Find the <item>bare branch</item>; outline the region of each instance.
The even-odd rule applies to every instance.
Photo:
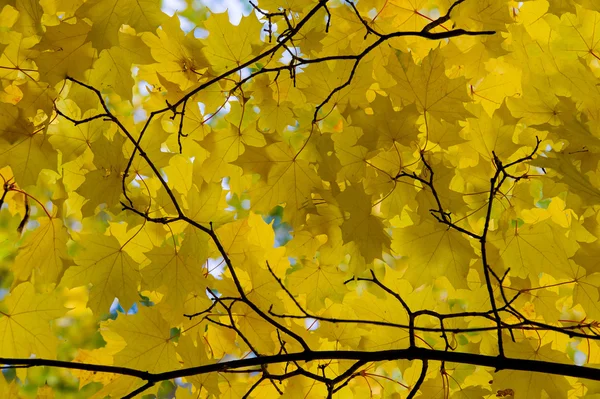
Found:
[[[422,359],[422,369],[419,377],[415,385],[411,390],[407,398],[408,399],[410,399],[414,398],[423,383],[427,373],[428,367],[428,360],[424,359],[423,361]]]

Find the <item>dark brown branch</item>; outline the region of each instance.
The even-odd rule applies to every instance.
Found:
[[[72,118],[65,114],[61,111],[55,106],[55,111],[57,114],[73,123],[76,127],[77,126],[81,124],[88,123],[94,120],[99,119],[106,119],[110,120],[110,115],[106,113],[104,113],[78,120]]]
[[[150,388],[155,385],[156,381],[148,381],[148,382],[139,388],[122,397],[122,399],[130,399],[135,397]]]
[[[438,208],[430,210],[431,215],[439,222],[474,239],[480,240],[481,239],[480,235],[465,229],[452,222],[450,217],[450,213],[445,211],[434,184],[434,171],[425,159],[424,154],[421,154],[421,160],[428,172],[429,176],[428,181],[414,173],[410,173],[403,172],[399,173],[395,176],[394,180],[404,177],[407,177],[419,182],[430,190]]]
[[[424,32],[428,32],[446,22],[450,19],[450,15],[454,8],[465,1],[466,0],[456,0],[450,7],[445,15],[440,17],[426,25],[422,30]]]
[[[173,192],[170,188],[157,168],[144,150],[140,146],[139,141],[141,141],[141,137],[136,141],[131,134],[125,127],[118,118],[113,115],[110,111],[100,91],[92,86],[89,85],[68,76],[66,79],[71,81],[95,93],[99,100],[105,112],[108,116],[107,118],[117,125],[120,129],[134,145],[135,150],[139,152],[142,157],[147,163],[160,182],[163,187],[166,191],[178,213],[180,217],[183,213],[180,206]]]
[[[243,399],[249,398],[249,395],[266,379],[263,375],[262,377],[258,379],[255,383],[251,385],[242,398]]]
[[[240,295],[242,301],[246,304],[263,319],[278,329],[282,331],[297,341],[302,346],[305,351],[311,351],[305,340],[297,334],[273,319],[273,318],[269,316],[248,299],[241,285],[231,261],[216,234],[214,230],[205,227],[200,225],[196,222],[184,216],[183,219],[192,225],[200,229],[209,235],[217,247],[218,251],[222,256],[228,267],[237,290]]]
[[[347,0],[346,1],[346,3],[350,5],[353,10],[353,11],[359,20],[363,25],[367,31],[364,38],[365,40],[368,35],[369,34],[373,34],[378,37],[382,37],[384,35],[374,30],[369,24],[360,14],[353,1]]]
[[[428,360],[424,359],[422,361],[422,369],[418,379],[414,386],[407,397],[407,399],[411,399],[414,398],[421,386],[425,379],[427,373],[428,367]]]
[[[536,144],[533,150],[526,156],[518,159],[506,165],[502,165],[502,163],[493,152],[493,160],[496,167],[496,171],[494,175],[490,180],[490,189],[487,210],[483,230],[480,236],[481,257],[483,265],[483,270],[491,306],[497,325],[497,335],[499,354],[503,358],[504,352],[502,332],[502,321],[498,311],[491,281],[490,274],[494,274],[495,278],[498,280],[504,301],[507,303],[500,278],[496,275],[488,261],[486,244],[491,220],[491,215],[493,203],[496,193],[500,190],[501,186],[505,179],[504,178],[498,183],[498,179],[502,173],[505,173],[506,168],[519,164],[532,159],[539,147],[541,141],[536,136]],[[524,318],[524,317],[511,306],[508,307]]]
[[[347,351],[341,350],[319,351],[306,351],[293,353],[242,359],[181,369],[160,373],[152,373],[124,367],[99,365],[37,358],[16,359],[12,358],[0,358],[0,363],[7,365],[24,365],[34,367],[42,366],[111,373],[136,377],[148,381],[158,382],[170,379],[272,364],[294,362],[303,362],[323,360],[352,360],[366,362],[391,361],[405,359],[411,360],[416,359],[434,361],[442,361],[473,365],[493,368],[497,371],[502,370],[509,370],[535,372],[600,381],[600,370],[595,368],[538,360],[512,358],[469,353],[447,351],[423,348],[409,348],[393,350],[373,351]]]
[[[187,135],[183,133],[183,129],[185,114],[185,110],[187,103],[188,99],[186,99],[182,104],[182,108],[180,112],[176,113],[180,115],[180,121],[178,129],[178,142],[179,152],[181,155],[182,151],[182,147],[181,138],[183,137],[187,137]]]

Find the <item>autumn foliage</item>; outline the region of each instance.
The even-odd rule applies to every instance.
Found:
[[[489,0],[263,0],[240,3],[242,18],[190,1],[170,17],[156,0],[4,0],[0,12],[0,171],[3,182],[0,212],[0,365],[0,397],[129,398],[285,397],[294,398],[597,398],[600,392],[600,5],[596,0],[527,1]]]

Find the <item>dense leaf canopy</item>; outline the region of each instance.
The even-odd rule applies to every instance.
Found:
[[[3,0],[0,15],[0,171],[4,183],[0,201],[0,363],[5,366],[0,382],[0,397],[131,398],[284,397],[295,398],[598,398],[600,389],[600,4],[597,0],[265,0],[241,2],[237,10],[210,9],[196,1],[180,2],[175,12],[156,0]]]

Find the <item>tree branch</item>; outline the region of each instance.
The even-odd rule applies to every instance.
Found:
[[[322,360],[353,360],[363,362],[371,362],[420,359],[418,360],[441,361],[480,366],[492,368],[496,371],[509,370],[544,373],[600,381],[600,370],[595,368],[539,360],[523,359],[430,349],[413,347],[405,349],[374,351],[350,351],[340,350],[300,352],[242,359],[186,368],[159,373],[151,373],[124,367],[99,365],[35,358],[20,359],[12,358],[0,358],[0,363],[7,365],[15,365],[35,367],[56,367],[71,369],[111,373],[136,377],[154,383],[171,379],[257,366],[272,364],[294,362],[306,362]]]

